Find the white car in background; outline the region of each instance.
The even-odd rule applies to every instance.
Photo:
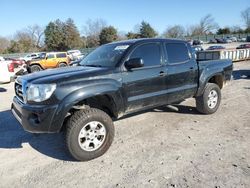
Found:
[[[233,42],[237,42],[238,38],[237,40],[237,37],[230,37],[229,39]]]
[[[22,63],[22,64],[16,62],[18,61],[8,60],[4,60],[4,59],[0,61],[0,84],[3,83],[8,83],[15,80],[16,76],[21,75],[25,72],[27,71],[26,68],[26,64]]]
[[[71,50],[67,51],[69,58],[74,61],[77,60],[79,60],[83,58],[85,56],[79,51],[81,50]]]
[[[32,54],[27,54],[26,56],[18,58],[21,60],[24,60],[26,62],[36,58],[38,58],[40,53],[30,53]]]
[[[9,61],[1,60],[0,63],[0,83],[6,83],[11,82],[14,77],[15,74],[14,69],[12,66],[14,66],[10,63],[13,61]]]
[[[246,38],[241,38],[237,40],[240,42],[246,42]]]

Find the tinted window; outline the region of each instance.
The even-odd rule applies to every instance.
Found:
[[[65,58],[66,57],[66,53],[59,53],[55,55],[57,56],[55,57],[60,58]]]
[[[168,59],[168,62],[171,64],[178,63],[186,61],[190,58],[189,55],[188,49],[187,48],[185,44],[183,43],[166,43],[165,45],[166,47]]]
[[[47,56],[47,60],[48,59],[54,58],[54,54],[48,54]]]
[[[151,43],[149,44],[145,44],[138,47],[134,50],[130,56],[130,59],[136,58],[140,58],[143,59],[144,63],[144,66],[151,66],[160,65],[161,56],[160,51],[160,46],[157,44]]]

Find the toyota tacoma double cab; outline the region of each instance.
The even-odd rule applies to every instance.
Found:
[[[16,78],[15,89],[16,95],[13,100],[12,107],[12,113],[21,124],[25,130],[34,133],[56,133],[61,131],[65,131],[65,136],[66,146],[71,155],[77,160],[83,161],[92,159],[100,156],[106,152],[112,143],[114,136],[114,128],[113,121],[123,116],[147,109],[165,105],[178,103],[193,96],[196,100],[196,106],[198,111],[204,114],[211,114],[217,111],[221,101],[221,90],[225,84],[231,77],[233,66],[231,60],[215,60],[198,62],[195,58],[195,54],[190,45],[186,41],[166,39],[137,39],[111,43],[99,47],[89,54],[80,62],[78,66],[62,68],[39,72]]]

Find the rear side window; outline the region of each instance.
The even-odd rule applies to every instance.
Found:
[[[160,46],[158,44],[154,43],[148,43],[150,44],[145,44],[138,47],[134,50],[130,56],[130,59],[136,58],[140,58],[143,59],[144,63],[144,67],[149,66],[153,66],[160,65],[161,61],[161,59]]]
[[[54,54],[48,54],[47,57],[47,59],[51,59],[54,58]]]
[[[186,61],[189,60],[190,56],[189,58],[189,53],[187,47],[184,43],[165,43],[166,49],[167,50],[168,62],[170,64],[181,63]]]
[[[65,58],[66,57],[66,53],[59,53],[55,55],[57,56],[55,57],[60,58]]]

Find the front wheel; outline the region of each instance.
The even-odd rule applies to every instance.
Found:
[[[31,65],[30,68],[30,72],[32,73],[41,71],[43,69],[38,65]]]
[[[196,98],[196,107],[199,112],[205,114],[211,114],[216,112],[219,107],[221,99],[221,92],[219,86],[213,83],[208,83],[206,86],[204,91],[202,95]]]
[[[69,151],[72,156],[77,160],[81,161],[85,161],[93,159],[98,157],[104,154],[109,148],[113,140],[114,136],[114,126],[111,118],[104,112],[98,109],[91,108],[86,110],[81,110],[74,113],[67,122],[66,139],[66,144]]]

